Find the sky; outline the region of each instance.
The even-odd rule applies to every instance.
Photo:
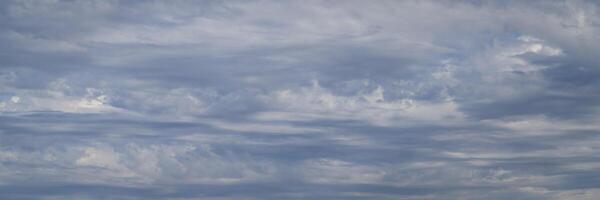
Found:
[[[70,199],[243,200],[264,199],[378,199],[447,199],[574,200],[597,199],[600,191],[600,2],[580,0],[482,1],[474,0],[373,0],[244,1],[26,0],[0,0],[0,199]]]

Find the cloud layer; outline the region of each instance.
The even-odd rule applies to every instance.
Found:
[[[0,141],[0,199],[591,199],[600,194],[599,160],[600,114],[600,6],[593,1],[197,1],[42,1],[13,0],[0,2]]]

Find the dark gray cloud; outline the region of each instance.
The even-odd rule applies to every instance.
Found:
[[[598,53],[600,48],[598,4],[593,1],[288,1],[37,1],[15,0],[0,2],[0,152],[0,199],[590,199],[599,195],[598,123],[600,76]]]

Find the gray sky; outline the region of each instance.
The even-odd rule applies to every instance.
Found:
[[[600,196],[600,26],[600,5],[594,1],[246,1],[119,1],[7,0],[0,3],[0,199],[512,199],[591,199]]]

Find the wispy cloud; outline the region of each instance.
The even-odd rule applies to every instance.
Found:
[[[0,199],[590,199],[598,195],[598,138],[600,71],[598,57],[600,42],[598,4],[592,1],[277,1],[43,1],[12,0],[0,2],[0,132]]]

